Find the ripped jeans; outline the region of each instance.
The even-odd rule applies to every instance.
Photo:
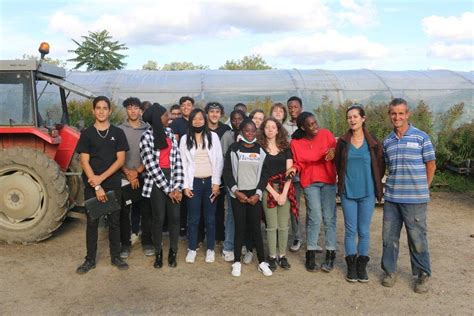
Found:
[[[427,203],[416,204],[396,203],[385,201],[383,213],[383,229],[382,233],[383,241],[382,269],[387,273],[392,274],[396,272],[397,262],[399,250],[399,242],[402,225],[404,224],[407,232],[409,250],[412,274],[417,276],[420,272],[424,272],[431,276],[431,270],[430,261],[427,238],[427,226],[426,221]]]

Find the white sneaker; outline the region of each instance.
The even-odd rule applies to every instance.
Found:
[[[295,239],[290,247],[290,251],[295,252],[297,252],[301,247],[301,241],[296,239]]]
[[[240,277],[241,273],[241,263],[239,262],[234,262],[232,265],[232,273],[231,271],[232,276],[236,277]]]
[[[222,256],[226,262],[230,262],[234,261],[234,253],[233,251],[229,251],[223,250]]]
[[[131,239],[130,237],[131,244],[132,246],[138,243],[140,239],[140,237],[136,234],[132,233],[134,234],[131,234]]]
[[[247,251],[244,256],[243,261],[246,264],[250,264],[252,262],[253,258],[253,252],[251,251]]]
[[[185,259],[186,263],[193,263],[195,262],[196,254],[197,254],[195,250],[188,250],[188,251],[187,255]]]
[[[205,262],[208,263],[213,263],[215,260],[215,251],[210,249],[209,248],[206,252]]]
[[[272,276],[273,273],[272,272],[269,267],[269,264],[266,262],[261,262],[258,267],[258,271],[263,272],[261,273],[265,276]]]

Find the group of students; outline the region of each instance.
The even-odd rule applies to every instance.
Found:
[[[161,268],[163,264],[162,236],[164,227],[169,233],[168,266],[176,267],[180,232],[187,237],[186,264],[195,262],[200,241],[206,240],[205,263],[214,263],[216,240],[223,241],[223,259],[232,262],[231,276],[241,276],[242,262],[251,263],[255,252],[259,271],[269,277],[279,267],[288,271],[291,266],[286,255],[291,221],[293,240],[289,250],[298,251],[301,245],[300,199],[303,192],[306,204],[306,270],[312,272],[320,270],[333,271],[336,254],[336,194],[340,194],[345,226],[344,246],[347,269],[346,280],[350,282],[368,282],[367,265],[369,261],[370,227],[376,200],[381,201],[383,194],[382,180],[387,163],[389,172],[385,194],[382,267],[386,274],[382,284],[389,287],[394,285],[399,236],[403,222],[407,229],[413,273],[418,276],[414,291],[426,293],[426,282],[431,273],[426,238],[426,216],[412,226],[411,213],[426,212],[428,188],[433,176],[434,151],[428,136],[408,123],[409,112],[406,100],[396,98],[390,103],[389,112],[394,129],[382,145],[365,127],[365,109],[357,103],[346,110],[348,132],[337,139],[329,130],[319,127],[314,114],[303,111],[303,101],[294,95],[284,104],[274,103],[268,116],[261,110],[255,110],[247,116],[245,104],[236,104],[227,125],[220,121],[225,111],[219,102],[209,102],[204,109],[195,108],[192,97],[184,97],[169,110],[157,103],[142,103],[138,98],[128,98],[123,103],[127,113],[127,120],[117,128],[109,123],[110,101],[105,97],[97,97],[92,104],[96,123],[82,132],[77,151],[81,156],[86,198],[96,196],[99,201],[105,201],[107,190],[114,190],[120,199],[120,180],[124,180],[137,190],[141,190],[143,199],[108,215],[110,249],[112,264],[121,269],[128,269],[126,259],[130,253],[131,235],[138,233],[138,226],[141,221],[141,239],[145,254],[155,256],[154,267]],[[98,221],[87,218],[87,257],[77,272],[83,274],[95,267]],[[324,227],[325,258],[320,266],[316,261],[316,253],[323,251],[318,242],[321,223]],[[264,221],[269,256],[265,256],[261,225]]]

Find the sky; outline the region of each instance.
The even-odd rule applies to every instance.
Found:
[[[66,1],[61,0],[0,0],[0,59],[20,59],[24,54],[39,55],[37,49],[41,41],[48,41],[51,46],[49,57],[62,60],[74,58],[74,54],[67,51],[77,48],[72,39],[81,41],[81,37],[91,31],[108,30],[115,40],[126,44],[126,69],[139,69],[150,60],[156,61],[160,66],[175,61],[206,65],[216,70],[228,60],[237,59],[253,54],[260,54],[270,66],[280,69],[317,69],[340,70],[347,69],[412,70],[447,69],[461,71],[471,71],[474,67],[474,1],[342,0],[326,1],[322,0],[302,1],[292,0],[254,1],[191,1],[169,0],[165,1],[123,0]],[[75,63],[68,63],[67,68],[73,68]]]

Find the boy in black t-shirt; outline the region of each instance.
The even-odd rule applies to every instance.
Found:
[[[106,192],[114,189],[118,201],[121,201],[121,178],[120,169],[123,165],[125,161],[125,153],[129,148],[124,132],[120,129],[110,124],[109,119],[111,112],[111,107],[109,99],[104,96],[98,96],[93,101],[93,113],[95,117],[95,121],[94,125],[84,130],[81,134],[76,150],[80,155],[81,166],[83,170],[82,176],[85,186],[84,192],[86,200],[95,197],[101,202],[107,202]],[[120,257],[120,213],[118,210],[108,215],[109,233],[109,243],[111,259],[111,264],[122,270],[128,269],[128,264],[123,261]],[[76,272],[80,274],[86,273],[95,267],[95,263],[97,248],[98,229],[99,219],[92,220],[87,214],[87,226],[86,235],[87,255],[83,264],[77,268]]]

